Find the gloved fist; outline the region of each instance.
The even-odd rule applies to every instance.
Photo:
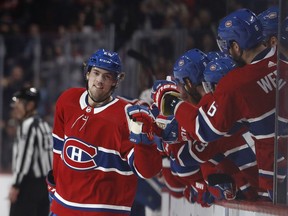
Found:
[[[164,142],[170,144],[176,143],[178,138],[178,123],[173,115],[168,116],[168,117],[161,115],[157,116],[157,117],[155,121],[157,126],[162,130],[161,136]]]
[[[180,92],[178,91],[176,83],[174,81],[162,80],[156,80],[152,88],[151,97],[158,108],[162,114],[166,116],[174,114],[174,110],[176,105],[177,105],[180,100]]]
[[[50,170],[47,175],[46,178],[47,187],[49,196],[50,203],[54,198],[54,194],[56,190],[56,185],[53,174],[53,170]]]
[[[128,116],[129,120],[128,125],[129,123],[130,137],[130,141],[135,143],[138,144],[140,143],[145,144],[152,144],[154,139],[154,135],[153,128],[155,120],[155,119],[151,112],[147,106],[137,105],[133,105],[135,106],[129,106],[126,111],[126,113]]]
[[[237,192],[236,188],[236,184],[234,182],[233,178],[229,175],[222,173],[214,173],[216,174],[212,174],[208,175],[208,180],[209,190],[216,200],[224,200],[222,199],[229,200],[234,200],[236,197]]]
[[[207,188],[207,187],[206,183],[202,180],[200,180],[193,183],[193,184],[185,189],[184,194],[186,198],[189,202],[193,203],[198,202],[196,203],[201,204],[202,207],[210,207],[214,202],[214,198],[210,193]]]
[[[158,115],[155,121],[157,126],[161,129],[162,129],[161,134],[161,136],[164,142],[168,144],[175,144],[183,141],[187,141],[188,139],[186,130],[180,126],[179,125],[174,115],[165,116],[163,115]]]

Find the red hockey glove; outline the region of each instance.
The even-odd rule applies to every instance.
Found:
[[[154,135],[153,128],[155,120],[155,119],[148,107],[140,105],[136,105],[132,106],[129,106],[126,111],[127,114],[129,118],[130,141],[135,143],[138,144],[140,143],[145,144],[152,144],[154,139]]]
[[[173,81],[161,80],[157,80],[154,84],[152,88],[151,97],[162,114],[166,116],[174,114],[174,110],[176,105],[180,102],[180,94],[177,88],[177,84]]]
[[[214,202],[214,198],[210,193],[207,188],[207,187],[206,183],[202,180],[195,182],[190,186],[185,189],[184,194],[186,198],[189,202],[193,203],[198,202],[196,203],[201,204],[202,207],[210,207]]]
[[[53,174],[53,170],[51,170],[48,173],[47,177],[46,175],[47,190],[48,188],[49,198],[49,199],[51,203],[54,198],[54,194],[56,190],[56,185]]]

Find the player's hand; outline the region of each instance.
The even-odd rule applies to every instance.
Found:
[[[53,170],[50,170],[47,175],[46,178],[47,187],[49,196],[49,198],[50,201],[51,203],[54,198],[54,194],[56,190],[56,185],[53,174]]]
[[[14,186],[10,186],[12,187],[10,188],[8,197],[11,203],[15,203],[17,201],[20,190],[20,189]]]
[[[173,115],[168,116],[158,115],[155,121],[157,126],[162,130],[161,136],[164,142],[168,144],[175,144],[179,142],[181,142],[181,138],[179,137],[181,132],[180,133],[181,128],[179,127],[178,123]]]
[[[126,111],[129,119],[128,125],[129,123],[130,137],[130,141],[135,143],[138,144],[140,143],[145,144],[150,144],[154,143],[154,135],[153,128],[155,123],[155,119],[150,110],[148,107],[139,105],[135,105],[133,106],[129,106]]]
[[[208,175],[208,180],[209,190],[216,200],[234,200],[236,197],[237,189],[236,191],[236,186],[232,177],[229,175],[222,173],[214,173],[216,174],[212,174]]]
[[[156,105],[160,111],[160,113],[166,116],[174,114],[174,110],[176,105],[180,102],[180,93],[177,88],[176,82],[172,81],[164,80],[156,80],[152,88],[151,95],[151,97]]]
[[[189,202],[193,203],[198,202],[196,203],[201,204],[202,207],[209,207],[213,204],[215,199],[214,198],[210,193],[207,188],[207,186],[204,180],[200,180],[196,182],[195,182],[190,186],[185,189],[184,194],[186,198]]]

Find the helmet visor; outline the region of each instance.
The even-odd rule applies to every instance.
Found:
[[[221,39],[219,36],[216,41],[217,41],[217,44],[221,52],[226,53],[226,54],[229,53],[229,49],[230,49],[229,43],[226,42],[228,41]]]

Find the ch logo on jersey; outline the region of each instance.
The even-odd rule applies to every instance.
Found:
[[[65,163],[65,164],[74,169],[83,171],[87,170],[94,169],[97,165],[95,161],[95,158],[97,154],[97,148],[94,146],[92,146],[74,138],[69,138],[65,141],[64,148],[62,154],[63,159]]]

